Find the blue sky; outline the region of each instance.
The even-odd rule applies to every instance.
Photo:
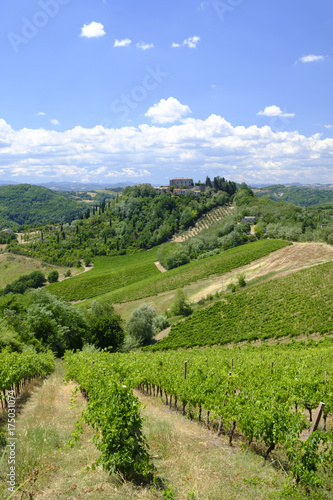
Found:
[[[329,0],[269,0],[156,1],[152,0],[14,0],[0,4],[1,77],[0,82],[0,180],[19,182],[58,182],[70,180],[114,183],[120,181],[164,183],[174,176],[188,176],[203,180],[207,176],[220,175],[239,182],[258,183],[333,183],[333,121],[332,110],[333,52],[333,3]]]

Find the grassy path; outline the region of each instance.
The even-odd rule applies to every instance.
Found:
[[[14,495],[14,499],[31,498],[36,500],[75,499],[80,498],[125,500],[129,499],[160,499],[164,498],[184,500],[256,499],[283,498],[283,475],[269,466],[261,468],[261,458],[251,453],[247,455],[237,447],[230,448],[225,439],[218,438],[211,432],[194,422],[190,422],[164,405],[160,401],[141,394],[137,394],[147,407],[142,411],[147,418],[144,425],[154,463],[157,468],[161,486],[153,484],[141,488],[116,476],[110,476],[99,467],[94,470],[88,468],[99,455],[92,441],[93,430],[85,426],[82,439],[71,448],[64,447],[86,403],[79,393],[75,402],[70,402],[74,384],[63,384],[63,363],[58,362],[55,372],[36,389],[17,420],[17,432],[18,442],[17,459],[18,483],[30,479],[20,492]],[[9,498],[3,489],[1,498]]]

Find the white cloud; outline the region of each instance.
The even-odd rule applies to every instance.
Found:
[[[63,132],[53,130],[29,129],[15,130],[0,118],[0,141],[1,147],[0,170],[4,170],[3,177],[9,180],[12,176],[21,182],[40,182],[47,179],[80,181],[85,178],[96,181],[139,178],[143,181],[175,176],[194,177],[202,180],[207,175],[220,175],[237,182],[284,183],[298,182],[307,183],[331,183],[333,174],[333,138],[323,138],[318,134],[307,137],[296,131],[275,132],[268,126],[234,126],[218,115],[212,115],[205,119],[186,118],[179,124],[160,126],[143,124],[137,127],[130,126],[110,129],[100,126],[87,129],[79,126]]]
[[[166,100],[162,98],[159,103],[153,105],[144,115],[151,118],[154,123],[164,124],[165,123],[172,123],[181,119],[190,113],[191,113],[189,106],[181,104],[177,99],[171,97]]]
[[[294,117],[296,113],[286,113],[281,110],[280,107],[279,107],[275,105],[271,105],[273,106],[268,106],[262,111],[258,111],[257,115],[269,117]]]
[[[327,124],[323,126],[328,129],[332,129],[333,127],[333,125],[331,124]]]
[[[50,120],[51,124],[56,125],[60,124],[58,123],[60,122],[56,119],[52,119]]]
[[[178,48],[182,45],[192,49],[197,47],[198,42],[199,44],[200,38],[201,37],[195,36],[185,39],[182,43],[182,44],[174,42],[172,43],[171,47],[174,48]]]
[[[152,43],[147,43],[141,42],[136,44],[136,47],[143,50],[147,50],[151,48],[154,48],[154,44]]]
[[[40,116],[44,116],[47,114],[43,112],[38,112],[37,115]]]
[[[85,25],[81,28],[81,32],[80,36],[83,37],[92,38],[96,38],[104,36],[107,33],[105,33],[103,24],[94,21],[89,24],[83,24]]]
[[[132,42],[130,39],[126,38],[121,40],[115,39],[113,47],[125,47],[129,46]]]
[[[298,59],[299,62],[303,63],[320,62],[324,61],[327,57],[328,56],[321,55],[317,55],[311,54],[309,55],[303,56]]]
[[[194,37],[190,37],[185,40],[184,39],[183,45],[184,45],[190,48],[196,48],[199,41],[200,41],[200,37],[196,36],[192,36]]]

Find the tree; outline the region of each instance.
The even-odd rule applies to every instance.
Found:
[[[257,224],[254,228],[254,233],[257,239],[259,239],[263,236],[265,231],[264,230],[262,226],[258,225]]]
[[[149,343],[152,339],[154,335],[154,319],[156,316],[156,312],[150,307],[146,304],[144,304],[133,312],[127,324],[127,330],[129,335],[135,339],[141,344],[145,344]]]
[[[43,345],[51,348],[58,356],[62,356],[66,349],[78,349],[82,348],[82,339],[86,331],[86,322],[84,314],[80,310],[73,307],[68,302],[61,300],[42,289],[31,290],[27,298],[28,302],[26,317],[27,333],[39,340]]]
[[[88,331],[86,335],[86,341],[98,348],[107,348],[110,350],[115,351],[119,349],[124,340],[124,334],[121,317],[116,313],[112,304],[102,304],[94,300],[90,309],[87,314]]]
[[[48,282],[51,283],[57,282],[59,278],[59,274],[57,270],[54,270],[50,272],[48,276]]]
[[[192,309],[190,305],[187,301],[186,296],[183,290],[182,289],[178,289],[175,296],[174,303],[172,309],[172,313],[176,315],[188,316],[192,313]]]

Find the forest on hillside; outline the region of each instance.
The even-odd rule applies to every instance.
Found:
[[[225,181],[225,185],[229,192],[218,189],[219,185],[214,188],[207,187],[206,191],[199,197],[194,194],[179,196],[168,193],[159,194],[148,184],[144,184],[126,188],[121,197],[112,200],[104,201],[98,205],[86,205],[78,218],[69,222],[57,225],[51,230],[47,227],[41,230],[40,236],[32,239],[30,244],[28,239],[25,245],[19,245],[15,240],[6,247],[8,251],[71,267],[79,263],[81,258],[85,258],[87,262],[96,255],[114,255],[151,248],[166,241],[178,230],[191,227],[200,216],[217,206],[223,205],[231,200],[236,190],[236,184]]]
[[[23,225],[58,223],[59,222],[69,222],[78,217],[86,205],[82,202],[76,200],[71,196],[55,192],[43,187],[26,184],[21,184],[17,185],[12,185],[0,186],[0,229],[9,228],[16,230]]]

